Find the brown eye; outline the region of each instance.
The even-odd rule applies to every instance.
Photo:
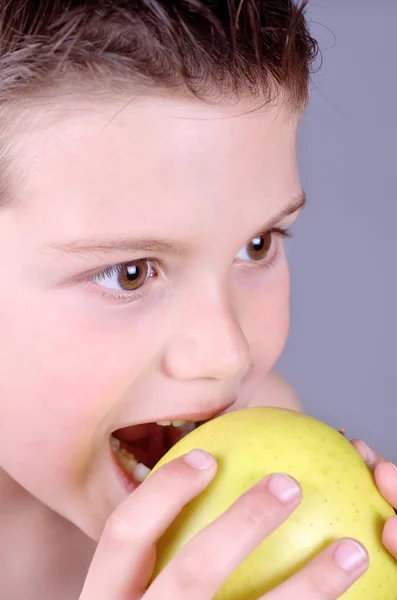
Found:
[[[140,260],[133,263],[119,266],[118,283],[121,289],[128,291],[138,290],[147,280],[149,273],[149,266],[147,260]]]
[[[135,291],[141,288],[151,276],[156,275],[156,271],[149,260],[144,259],[122,264],[115,265],[107,268],[93,276],[91,280],[95,283],[101,286],[114,291]]]
[[[261,260],[265,258],[269,251],[271,247],[272,243],[272,232],[270,232],[254,238],[253,238],[247,246],[247,252],[249,256],[252,260]]]

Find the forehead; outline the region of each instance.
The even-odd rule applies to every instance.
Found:
[[[177,219],[195,206],[211,220],[221,218],[226,204],[230,212],[234,210],[236,219],[241,218],[241,208],[247,200],[261,207],[264,201],[274,210],[299,192],[295,153],[296,145],[297,121],[283,105],[252,111],[252,106],[243,103],[234,107],[204,105],[198,102],[173,99],[141,98],[128,103],[124,99],[97,103],[71,100],[30,111],[21,118],[13,136],[16,142],[13,153],[13,161],[20,185],[13,184],[17,203],[27,212],[33,211],[49,228],[61,226],[60,214],[64,225],[73,223],[74,234],[100,229],[105,221],[110,229],[109,212],[118,213],[115,234],[121,235],[120,225],[147,228],[147,219],[151,219],[153,226],[164,217],[164,211],[171,211]]]

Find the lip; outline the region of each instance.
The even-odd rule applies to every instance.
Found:
[[[117,433],[116,437],[123,437],[123,433],[127,435],[129,430],[140,425],[147,426],[156,422],[181,420],[199,422],[204,422],[217,417],[221,415],[225,412],[236,402],[236,397],[234,399],[225,403],[215,410],[200,411],[185,413],[166,414],[156,417],[156,421],[141,421],[134,423],[125,424],[113,430],[110,434],[114,434]]]

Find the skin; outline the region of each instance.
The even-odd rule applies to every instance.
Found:
[[[269,256],[278,257],[267,269],[247,257],[246,245],[263,230],[263,226],[285,210],[301,193],[296,157],[297,118],[281,105],[246,115],[249,105],[208,107],[185,99],[139,99],[125,106],[124,98],[98,103],[71,97],[56,100],[16,119],[13,134],[17,140],[12,165],[13,204],[0,212],[0,267],[2,275],[0,318],[3,351],[0,363],[1,406],[0,411],[0,520],[3,544],[0,560],[5,572],[1,590],[3,597],[32,597],[31,582],[35,581],[36,597],[76,598],[82,586],[97,543],[101,539],[82,600],[100,600],[101,578],[109,535],[106,524],[118,511],[129,510],[129,524],[143,509],[145,484],[129,497],[117,478],[109,456],[109,433],[122,427],[194,414],[206,415],[261,404],[302,409],[296,395],[272,370],[285,344],[289,322],[289,275],[281,236],[274,235]],[[160,265],[157,276],[150,278],[136,294],[129,292],[122,301],[113,290],[91,277],[110,265],[150,258]],[[150,236],[188,247],[180,254],[117,248],[115,242]],[[147,576],[139,584],[141,594],[151,570],[142,556],[151,556],[156,536],[171,516],[165,515],[140,555],[136,571]],[[110,240],[111,250],[70,252],[58,249],[74,240]],[[201,472],[186,473],[191,497],[208,484],[210,475]],[[380,465],[378,485],[388,493],[397,481]],[[15,554],[26,567],[24,580],[15,574]],[[394,523],[388,527],[385,543],[395,549]],[[277,227],[290,227],[297,213],[277,220]],[[113,599],[127,598],[124,587],[118,596],[112,581]],[[169,472],[170,481],[182,468]],[[284,510],[274,523],[288,516]]]

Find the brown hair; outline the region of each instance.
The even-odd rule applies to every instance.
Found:
[[[306,27],[304,12],[307,0],[298,4],[292,0],[31,0],[0,0],[0,104],[50,86],[54,87],[62,82],[103,83],[104,77],[110,78],[117,88],[124,89],[129,81],[137,87],[188,91],[205,100],[218,99],[225,95],[255,94],[268,101],[275,90],[284,92],[295,109],[301,110],[306,105],[310,65],[316,55],[317,47]]]

